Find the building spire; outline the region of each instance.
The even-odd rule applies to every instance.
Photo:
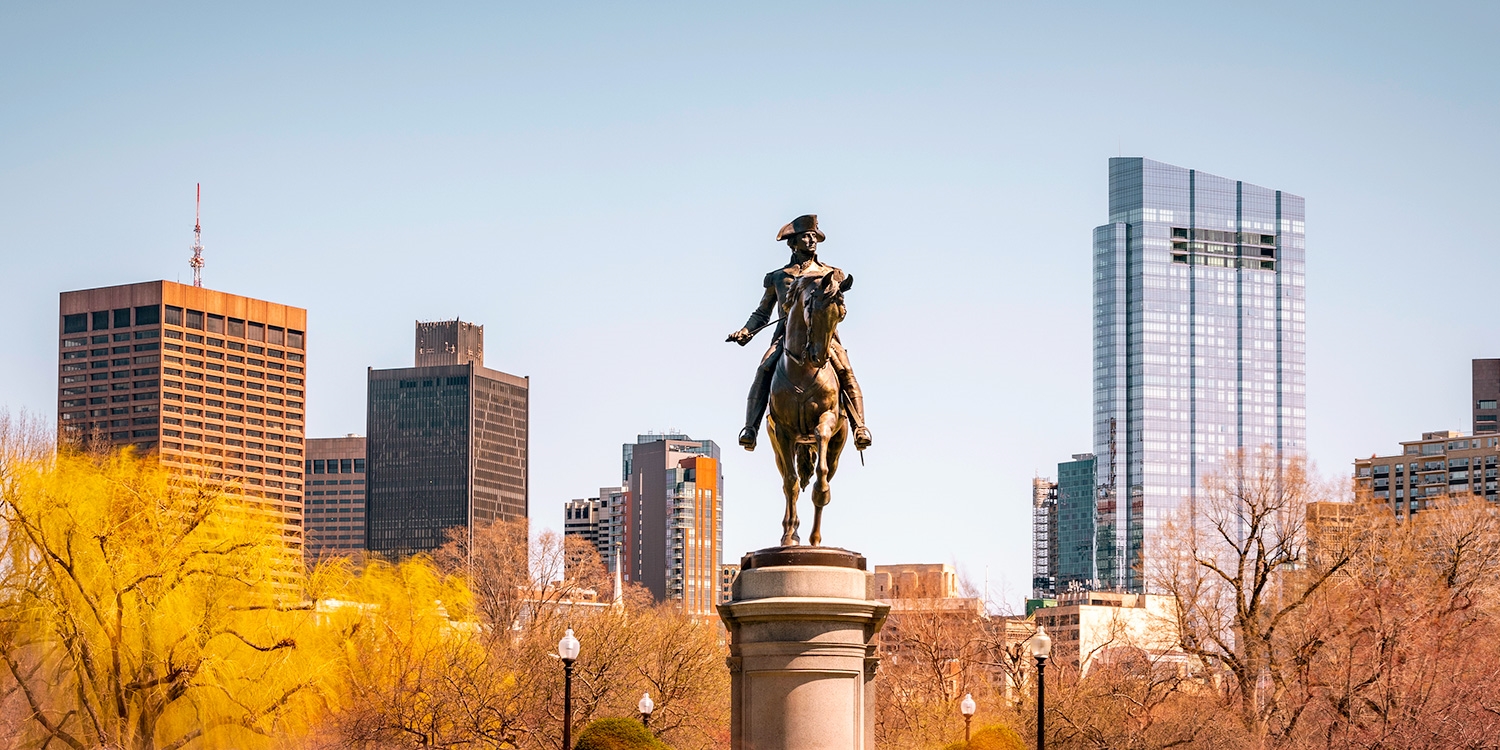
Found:
[[[201,242],[201,183],[197,183],[197,196],[195,202],[195,214],[194,241],[191,248],[193,254],[189,264],[193,271],[193,287],[202,287],[201,271],[205,263],[202,254],[204,249]]]

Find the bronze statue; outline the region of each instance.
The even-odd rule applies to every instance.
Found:
[[[815,248],[827,237],[818,228],[816,215],[802,215],[781,229],[776,240],[785,240],[793,252],[787,265],[765,275],[763,300],[744,326],[726,339],[744,347],[758,331],[768,326],[773,305],[780,312],[773,339],[758,368],[748,398],[746,423],[738,442],[748,450],[755,450],[761,418],[770,404],[768,432],[783,481],[787,505],[783,523],[782,546],[799,544],[796,504],[801,491],[812,481],[815,518],[809,541],[815,546],[821,543],[821,512],[829,501],[829,480],[834,476],[852,421],[855,447],[862,451],[871,444],[871,435],[865,425],[862,395],[835,329],[846,313],[843,296],[852,287],[853,277],[818,260]]]

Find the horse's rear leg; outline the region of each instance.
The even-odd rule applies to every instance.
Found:
[[[783,535],[781,541],[781,546],[794,546],[800,543],[798,534],[799,520],[797,514],[797,503],[800,492],[796,475],[784,476],[784,493],[786,500],[786,509],[783,522]]]

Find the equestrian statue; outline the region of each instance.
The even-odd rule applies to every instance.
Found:
[[[767,431],[783,483],[786,505],[781,546],[799,545],[797,503],[801,491],[811,482],[815,516],[809,540],[814,547],[821,544],[821,514],[830,499],[829,483],[836,472],[840,455],[852,429],[855,448],[862,451],[872,444],[865,421],[862,394],[836,330],[845,315],[844,294],[852,288],[854,277],[817,259],[817,245],[826,240],[815,215],[803,215],[780,229],[776,241],[786,241],[793,254],[785,266],[765,275],[763,299],[742,328],[729,335],[727,341],[747,345],[758,332],[770,325],[773,306],[779,314],[771,344],[758,366],[748,399],[745,428],[739,434],[739,445],[752,452],[756,447],[761,420],[770,404]]]

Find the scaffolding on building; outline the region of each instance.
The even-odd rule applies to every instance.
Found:
[[[1056,575],[1059,563],[1059,552],[1057,532],[1057,516],[1058,484],[1048,478],[1036,477],[1033,481],[1033,597],[1039,599],[1050,599],[1056,596]]]

